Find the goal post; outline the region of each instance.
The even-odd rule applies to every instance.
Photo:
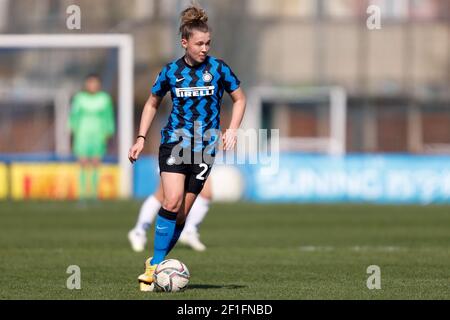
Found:
[[[345,89],[337,86],[323,87],[312,87],[294,88],[264,86],[254,87],[249,90],[246,117],[244,117],[243,126],[246,129],[259,129],[263,127],[263,103],[272,103],[276,105],[293,103],[300,104],[311,102],[323,104],[328,106],[327,119],[328,127],[328,135],[319,135],[315,137],[293,137],[280,135],[280,148],[290,151],[318,151],[332,155],[338,156],[346,154],[346,128],[347,106],[347,95]],[[281,123],[289,119],[282,119]],[[281,113],[279,109],[277,113]]]
[[[127,158],[128,150],[133,141],[134,123],[133,125],[134,102],[134,45],[132,36],[125,34],[89,34],[79,35],[57,34],[45,34],[17,35],[12,34],[8,35],[0,35],[0,48],[45,48],[49,49],[56,48],[117,48],[119,53],[118,62],[119,77],[118,90],[118,149],[119,153],[118,157],[120,170],[120,197],[126,198],[131,196],[132,192],[132,169]],[[65,142],[56,139],[56,150],[62,149],[60,144]]]

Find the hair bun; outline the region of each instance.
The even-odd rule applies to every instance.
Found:
[[[185,25],[195,23],[204,23],[206,24],[208,20],[208,17],[205,10],[196,6],[191,6],[184,10],[181,14],[181,25]]]
[[[210,29],[207,23],[208,17],[205,10],[198,6],[194,4],[189,7],[182,12],[180,16],[181,20],[179,31],[181,35],[182,39],[189,39],[193,33],[194,30],[198,30],[204,32],[209,32]]]

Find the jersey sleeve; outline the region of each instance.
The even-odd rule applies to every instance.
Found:
[[[115,119],[114,114],[113,103],[112,99],[110,95],[107,95],[105,112],[104,119],[104,125],[106,136],[112,136],[115,132]]]
[[[168,68],[166,65],[161,71],[156,79],[156,80],[151,90],[152,94],[162,97],[168,92],[170,88],[170,84],[167,73],[168,72]]]
[[[234,91],[240,87],[240,81],[227,64],[223,61],[221,61],[221,80],[225,90],[229,93],[230,93]]]
[[[68,121],[70,130],[74,133],[77,132],[77,131],[79,124],[82,111],[81,108],[80,100],[80,96],[81,95],[77,94],[72,98],[72,101],[70,113]]]

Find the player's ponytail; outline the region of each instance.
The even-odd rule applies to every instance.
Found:
[[[208,17],[205,10],[195,5],[192,5],[183,11],[180,16],[181,20],[179,31],[182,39],[188,40],[192,34],[194,30],[198,30],[204,32],[209,32],[210,29],[207,23]]]

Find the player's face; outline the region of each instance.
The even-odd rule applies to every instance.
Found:
[[[91,93],[95,93],[99,91],[101,88],[101,84],[99,80],[95,77],[91,77],[86,80],[85,85],[86,90]]]
[[[194,30],[191,36],[188,40],[182,38],[182,44],[183,48],[185,48],[187,56],[195,63],[202,63],[206,58],[208,54],[210,49],[211,39],[209,32],[205,32]]]

